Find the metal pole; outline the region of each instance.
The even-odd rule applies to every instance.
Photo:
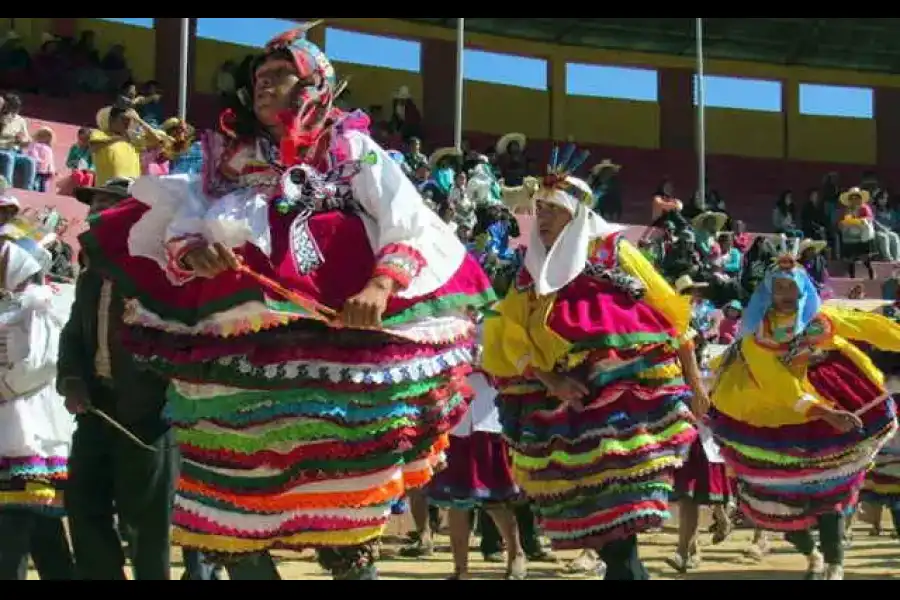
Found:
[[[462,152],[463,113],[464,107],[464,80],[465,18],[457,18],[457,48],[456,97],[454,131],[454,144],[457,151]]]
[[[700,195],[699,200],[705,204],[706,198],[706,141],[705,136],[706,132],[705,113],[705,75],[703,41],[703,18],[696,18],[696,62],[697,76],[696,80],[697,92],[697,150],[698,172],[698,191]]]
[[[181,24],[180,39],[181,43],[180,52],[179,80],[178,103],[178,115],[182,120],[186,119],[188,96],[189,56],[190,18],[181,18]]]

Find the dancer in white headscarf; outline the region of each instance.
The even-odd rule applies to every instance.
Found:
[[[71,288],[50,288],[41,281],[41,262],[18,242],[6,241],[0,250],[0,275],[4,295],[0,303],[0,452],[0,580],[26,579],[27,555],[31,554],[42,579],[65,580],[73,579],[73,564],[61,517],[63,513],[60,485],[66,478],[66,466],[74,425],[73,419],[65,410],[62,398],[55,391],[56,361],[60,329],[67,316],[72,297]],[[47,252],[37,246],[33,252]]]
[[[621,235],[621,227],[611,225],[591,210],[592,192],[584,182],[568,175],[584,159],[571,161],[572,150],[560,161],[553,160],[536,199],[536,222],[523,266],[507,296],[495,308],[499,316],[485,320],[484,369],[499,379],[501,423],[512,450],[514,477],[533,504],[544,530],[556,548],[596,549],[607,566],[606,580],[643,580],[649,577],[638,555],[637,534],[660,525],[667,518],[673,471],[681,466],[697,433],[687,402],[693,398],[697,414],[704,412],[708,401],[688,336],[691,307]]]

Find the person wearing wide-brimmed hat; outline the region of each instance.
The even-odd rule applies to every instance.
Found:
[[[527,160],[524,151],[527,145],[527,138],[523,133],[514,132],[505,134],[497,141],[495,148],[499,170],[506,186],[513,187],[521,185],[528,172]]]
[[[80,187],[75,189],[74,194],[76,199],[83,204],[89,207],[89,212],[92,214],[98,213],[109,208],[124,199],[130,197],[130,188],[135,180],[125,177],[114,177],[105,182],[102,186]]]
[[[594,209],[607,219],[613,221],[620,221],[622,214],[622,195],[620,179],[618,175],[622,168],[621,165],[614,163],[610,158],[605,158],[591,168],[588,182],[592,189],[596,200]]]
[[[841,255],[847,262],[848,273],[851,278],[855,277],[856,261],[862,261],[866,267],[870,279],[875,279],[875,274],[871,263],[874,250],[875,230],[873,209],[870,204],[871,197],[869,191],[854,186],[842,193],[839,197],[840,204],[844,206],[846,211],[838,226],[841,236]]]
[[[95,163],[96,181],[104,182],[114,177],[128,177],[134,179],[142,175],[141,162],[141,152],[149,148],[154,148],[163,144],[168,136],[152,128],[141,119],[135,110],[114,106],[101,109],[97,114],[97,124],[99,128],[92,131],[88,140]],[[139,133],[135,133],[135,126],[139,126]]]
[[[829,274],[827,268],[828,262],[823,252],[827,249],[827,242],[821,240],[805,239],[800,242],[798,249],[798,260],[806,270],[810,278],[815,285],[820,296],[827,301],[833,294],[831,290],[828,286]]]
[[[699,249],[705,256],[715,258],[720,255],[720,249],[716,241],[716,235],[722,231],[728,219],[727,214],[709,211],[705,211],[694,217],[691,221],[691,225],[696,235],[697,243]]]
[[[172,117],[163,122],[161,129],[169,138],[163,148],[162,154],[165,159],[169,160],[169,174],[199,174],[202,170],[203,161],[201,143],[197,140],[194,127],[180,117]]]

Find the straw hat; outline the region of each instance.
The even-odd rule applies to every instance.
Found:
[[[171,117],[163,122],[160,128],[163,132],[168,134],[171,130],[183,125],[186,129],[189,137],[193,137],[195,132],[194,127],[184,120],[179,117]]]
[[[695,282],[690,275],[685,274],[677,279],[674,284],[675,291],[679,294],[685,294],[697,289],[701,289],[709,287],[709,283],[699,282]]]
[[[407,85],[403,85],[394,92],[393,98],[399,100],[406,100],[411,98],[411,94]]]
[[[497,154],[501,155],[507,152],[508,145],[512,142],[517,142],[520,148],[524,149],[527,144],[527,138],[524,134],[516,132],[503,135],[497,142],[495,149]]]
[[[590,170],[591,174],[595,175],[604,170],[609,169],[616,171],[621,170],[621,165],[614,163],[609,159],[605,158],[600,162],[593,166]]]
[[[433,169],[437,167],[443,159],[453,156],[456,157],[461,157],[463,153],[454,147],[445,147],[437,150],[429,157],[429,166]]]
[[[870,202],[871,196],[868,191],[857,187],[852,187],[841,194],[839,198],[840,203],[845,206],[851,206],[849,201],[852,196],[859,196],[862,200],[862,204],[866,204]]]
[[[801,255],[808,249],[813,249],[815,253],[819,253],[823,251],[827,248],[827,242],[825,241],[808,239],[804,239],[804,240],[800,242],[798,249],[798,254]]]
[[[692,218],[691,225],[694,229],[698,229],[703,222],[710,218],[715,218],[714,232],[717,233],[722,230],[728,220],[728,216],[724,213],[709,211],[705,211]]]

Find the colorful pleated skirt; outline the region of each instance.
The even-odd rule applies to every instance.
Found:
[[[36,457],[0,458],[0,510],[23,510],[34,511],[44,515],[58,517],[64,517],[63,490],[67,476],[67,461],[65,457]]]
[[[860,416],[863,422],[862,430],[840,433],[822,420],[773,428],[757,427],[735,420],[714,409],[710,413],[710,425],[722,446],[722,455],[738,481],[738,508],[760,528],[775,531],[793,531],[810,529],[821,515],[846,511],[856,504],[870,464],[897,427],[894,401],[877,385],[866,377],[850,360],[838,352],[832,352],[821,362],[810,367],[806,377],[821,397],[848,411],[856,412],[868,408]]]
[[[670,355],[654,368],[607,384],[595,390],[584,410],[549,414],[560,405],[537,381],[523,379],[501,381],[500,417],[512,455],[513,473],[516,481],[532,503],[543,530],[557,549],[599,548],[610,542],[659,527],[669,516],[669,498],[673,491],[673,473],[682,466],[697,435],[693,416],[688,407],[690,391],[681,378],[661,379],[650,376],[676,368],[674,355]]]
[[[698,504],[703,505],[727,504],[733,499],[732,485],[727,473],[726,465],[721,463],[710,463],[699,439],[691,447],[688,458],[684,466],[675,472],[674,483],[675,498],[679,500],[684,499],[689,499]]]
[[[442,508],[454,508],[468,510],[482,505],[499,504],[513,501],[519,498],[520,492],[513,478],[507,445],[500,434],[485,432],[475,432],[466,437],[450,436],[450,446],[448,451],[446,468],[436,475],[428,487],[428,496],[431,503]]]
[[[863,501],[886,506],[892,509],[900,509],[900,435],[896,434],[891,439],[882,449],[876,457],[874,465],[867,475],[861,495]]]

